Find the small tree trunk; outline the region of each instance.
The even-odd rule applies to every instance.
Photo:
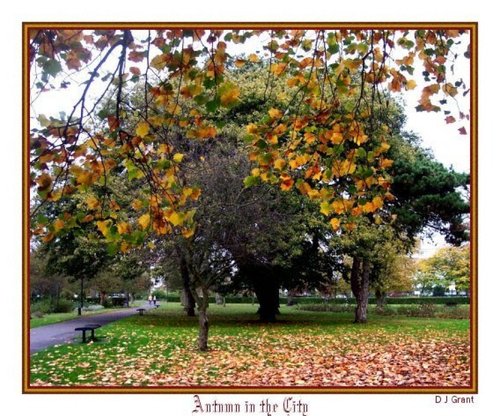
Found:
[[[106,293],[105,291],[101,291],[99,292],[100,298],[100,305],[104,306],[105,304],[106,297]]]
[[[385,291],[378,289],[375,292],[377,309],[379,309],[383,310],[385,306],[386,302],[386,295]]]
[[[190,287],[190,281],[189,272],[186,259],[182,254],[180,260],[180,269],[183,285],[183,290],[182,294],[184,309],[188,316],[195,316],[195,300]]]
[[[353,264],[351,274],[351,288],[356,300],[355,317],[354,323],[367,323],[367,310],[369,291],[369,277],[371,269],[371,263],[366,259],[362,261],[357,257],[353,257]]]
[[[198,304],[199,324],[199,328],[198,345],[200,351],[208,351],[208,340],[209,324],[207,312],[208,304],[208,291],[203,287],[203,298],[197,298]]]
[[[84,284],[83,277],[84,276],[80,277],[80,304],[78,308],[78,316],[81,316],[84,304]]]

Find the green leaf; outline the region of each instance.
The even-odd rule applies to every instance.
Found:
[[[58,73],[62,71],[62,67],[59,61],[52,59],[48,59],[43,65],[43,71],[53,77],[56,77]]]
[[[249,176],[245,178],[243,183],[245,187],[250,187],[258,184],[259,182],[259,178],[255,176]]]
[[[220,102],[218,98],[215,99],[210,101],[208,101],[205,105],[205,106],[208,112],[214,113],[219,107],[220,106]]]

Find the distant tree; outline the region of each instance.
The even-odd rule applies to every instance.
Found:
[[[464,244],[463,246],[457,247],[450,246],[441,248],[431,257],[418,261],[417,283],[423,288],[428,290],[432,290],[437,287],[441,287],[444,289],[454,286],[457,292],[464,292],[468,294],[470,287],[470,248],[468,244]]]

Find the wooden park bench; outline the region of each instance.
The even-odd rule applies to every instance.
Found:
[[[86,341],[86,332],[89,331],[91,332],[91,336],[90,338],[93,342],[95,339],[95,329],[99,328],[102,326],[98,324],[88,324],[85,326],[75,328],[75,331],[81,331],[82,333],[82,342],[85,343]]]
[[[145,309],[143,308],[138,308],[137,310],[141,316],[144,314]]]
[[[155,305],[156,308],[159,308],[160,306],[159,302],[158,304],[157,302]]]

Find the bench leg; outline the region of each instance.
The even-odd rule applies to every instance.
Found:
[[[82,342],[85,343],[86,343],[86,330],[83,330],[82,333]]]
[[[91,329],[91,340],[94,341],[95,341],[94,330],[95,329]]]

